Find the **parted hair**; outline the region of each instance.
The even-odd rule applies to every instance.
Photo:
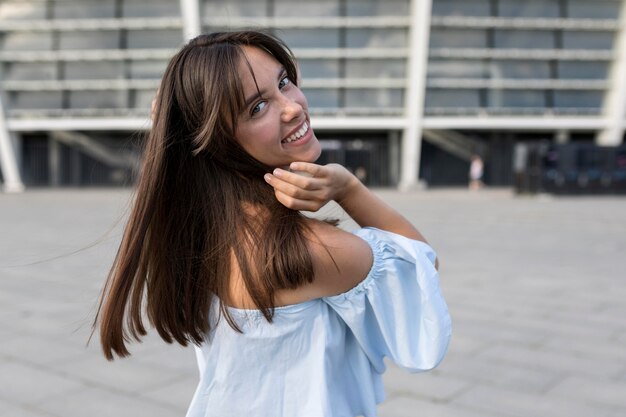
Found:
[[[167,343],[200,344],[216,322],[210,307],[215,296],[220,304],[219,313],[234,329],[239,330],[223,300],[228,300],[232,260],[236,260],[248,293],[256,306],[269,322],[273,318],[276,290],[296,288],[313,280],[313,263],[307,246],[308,226],[301,214],[284,206],[275,198],[273,189],[263,179],[263,175],[273,169],[253,158],[234,140],[238,117],[244,109],[245,101],[239,69],[244,56],[242,46],[258,47],[273,56],[285,69],[292,83],[298,83],[296,62],[289,48],[280,40],[269,34],[257,31],[239,31],[200,35],[190,41],[171,59],[162,78],[153,113],[153,126],[145,139],[141,167],[129,216],[118,251],[101,295],[94,323],[94,332],[98,329],[105,357],[110,360],[130,355],[126,344],[132,340],[139,341],[146,333],[146,319]]]

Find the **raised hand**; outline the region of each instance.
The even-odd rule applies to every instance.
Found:
[[[286,207],[296,210],[317,211],[331,200],[335,200],[341,204],[341,201],[360,185],[359,180],[344,167],[338,164],[329,164],[324,166],[305,162],[292,162],[289,167],[290,171],[276,167],[272,174],[266,174],[264,178],[274,189],[276,197]]]

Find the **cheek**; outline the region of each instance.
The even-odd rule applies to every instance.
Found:
[[[304,108],[308,108],[308,102],[305,95],[304,94],[298,87],[296,90],[296,95],[295,100],[299,102]]]
[[[279,135],[279,129],[269,123],[256,123],[256,124],[243,127],[237,130],[235,139],[248,153],[255,157],[259,158],[259,153],[265,153],[267,150],[269,145],[275,144]]]

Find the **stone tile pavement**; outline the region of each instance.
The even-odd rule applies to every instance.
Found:
[[[562,417],[626,417],[626,197],[517,197],[505,188],[474,193],[456,189],[401,194],[393,191],[378,191],[383,197],[416,223],[439,253],[443,289],[453,317],[453,339],[447,357],[439,368],[430,373],[410,375],[390,364],[385,380],[388,399],[379,407],[381,417]],[[0,194],[0,417],[183,416],[197,380],[193,350],[167,345],[153,335],[133,346],[131,358],[108,363],[100,355],[97,340],[86,346],[98,294],[116,249],[129,196],[128,190],[31,190],[21,195]],[[341,214],[331,208],[330,215]]]

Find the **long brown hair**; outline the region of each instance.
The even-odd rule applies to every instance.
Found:
[[[238,71],[240,60],[244,58],[241,46],[253,46],[263,49],[283,65],[290,79],[297,84],[297,67],[292,53],[284,43],[271,35],[256,31],[203,34],[190,41],[171,59],[162,79],[153,116],[153,126],[146,139],[142,165],[128,222],[116,257],[102,293],[93,329],[99,326],[102,348],[107,359],[130,355],[126,343],[145,335],[144,315],[167,343],[177,342],[185,346],[190,342],[200,344],[216,321],[210,315],[210,305],[214,296],[219,300],[221,313],[233,328],[239,330],[223,301],[228,298],[231,269],[231,255],[235,257],[251,299],[267,320],[272,321],[275,292],[280,289],[293,289],[313,280],[313,266],[307,243],[307,225],[301,213],[285,207],[277,201],[272,188],[263,181],[263,174],[272,170],[245,152],[234,138],[238,117],[244,106],[243,90]],[[261,216],[251,216],[246,207],[260,208]]]

